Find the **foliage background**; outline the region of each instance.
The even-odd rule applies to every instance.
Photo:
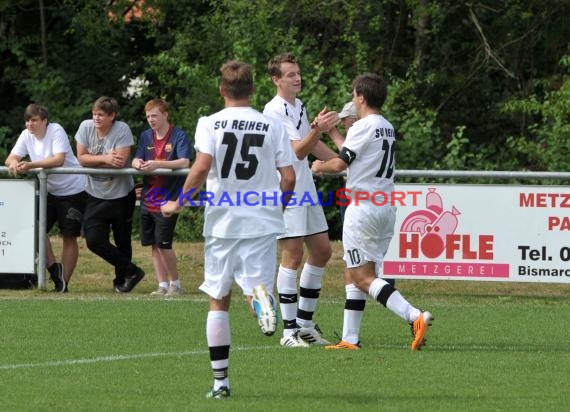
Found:
[[[129,124],[137,136],[145,127],[143,104],[150,98],[160,96],[170,101],[174,123],[192,133],[198,118],[222,108],[217,88],[218,69],[225,60],[234,58],[250,62],[255,68],[257,89],[251,105],[259,109],[275,94],[264,67],[271,56],[288,50],[299,56],[303,73],[302,98],[313,116],[325,105],[337,111],[350,99],[350,81],[358,74],[368,71],[381,74],[389,80],[389,99],[383,111],[398,131],[398,169],[446,169],[567,171],[570,157],[570,3],[566,0],[521,0],[456,2],[451,0],[325,0],[321,1],[221,0],[0,0],[0,157],[4,158],[23,128],[22,111],[32,100],[49,106],[52,121],[60,122],[72,138],[81,120],[90,116],[90,104],[101,95],[115,96],[121,104],[120,118]],[[320,191],[335,190],[341,183],[338,179],[318,180]],[[336,208],[326,208],[334,237],[339,228]],[[186,218],[200,227],[200,213],[191,213]]]

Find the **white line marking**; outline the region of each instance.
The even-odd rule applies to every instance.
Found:
[[[52,367],[73,365],[92,364],[103,362],[111,362],[129,360],[135,360],[148,358],[169,357],[186,356],[205,355],[209,354],[207,349],[205,350],[198,350],[178,352],[169,352],[147,353],[128,355],[112,355],[93,358],[81,359],[76,359],[30,363],[10,364],[0,365],[0,370],[4,370],[25,369],[41,367]],[[261,349],[275,349],[281,347],[277,345],[275,346],[259,346],[243,347],[237,346],[231,348],[231,351],[247,351]]]

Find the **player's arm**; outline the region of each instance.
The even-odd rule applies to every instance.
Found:
[[[311,168],[312,172],[318,175],[327,174],[334,174],[339,173],[345,170],[349,165],[338,157],[327,161],[315,160],[312,164]]]
[[[294,169],[292,166],[281,167],[277,168],[277,169],[281,176],[280,183],[280,189],[282,193],[290,193],[283,196],[283,208],[285,208],[289,201],[293,193],[295,185],[296,177]]]
[[[356,154],[348,148],[343,147],[340,154],[336,157],[326,161],[316,160],[313,163],[311,167],[312,172],[318,175],[326,174],[334,174],[339,173],[347,169],[350,163],[356,158]]]
[[[338,153],[333,150],[326,145],[323,141],[319,141],[315,146],[312,152],[312,153],[317,159],[325,161],[334,158],[338,156]]]
[[[197,189],[203,185],[209,172],[212,162],[212,156],[206,153],[198,152],[196,156],[196,159],[187,175],[181,194],[177,200],[171,200],[161,207],[162,214],[165,216],[170,216],[181,211],[185,202],[188,200],[188,196],[192,197],[192,194],[196,193]]]
[[[320,141],[321,135],[331,129],[337,124],[339,120],[337,112],[329,112],[326,106],[317,116],[311,125],[311,131],[303,139],[292,141],[292,147],[298,159],[301,160],[307,157],[309,153],[312,153],[317,145]]]
[[[339,151],[340,151],[345,141],[345,138],[339,131],[335,126],[331,130],[327,131],[327,133]]]
[[[322,132],[318,128],[314,128],[301,140],[292,140],[291,143],[292,147],[297,159],[301,160],[305,158],[313,151],[315,146],[320,139]]]

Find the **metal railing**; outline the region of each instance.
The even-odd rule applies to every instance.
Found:
[[[38,243],[38,255],[36,269],[38,280],[38,287],[44,289],[46,285],[45,269],[46,261],[45,251],[46,243],[46,237],[39,234],[46,234],[47,185],[47,178],[49,174],[79,174],[102,175],[179,175],[186,176],[190,168],[172,170],[168,169],[157,169],[150,173],[145,173],[133,168],[116,169],[100,168],[85,168],[81,167],[71,168],[58,167],[50,169],[33,169],[26,173],[37,176],[39,183],[39,205],[37,233]],[[503,180],[544,180],[548,179],[555,180],[570,180],[570,172],[540,172],[518,171],[491,171],[427,170],[396,170],[396,177],[407,178],[442,179],[480,179]],[[9,173],[8,167],[0,166],[0,175]],[[345,175],[341,173],[333,176]]]

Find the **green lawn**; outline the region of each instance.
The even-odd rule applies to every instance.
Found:
[[[362,351],[326,351],[322,348],[288,349],[279,347],[279,336],[263,337],[236,290],[231,314],[232,338],[230,365],[232,399],[217,401],[203,398],[212,381],[205,337],[206,298],[196,290],[201,277],[201,244],[186,244],[177,246],[186,294],[178,298],[163,299],[147,296],[155,286],[150,273],[132,294],[118,296],[111,293],[111,271],[83,249],[80,264],[67,296],[45,291],[0,291],[0,313],[2,317],[0,355],[0,411],[273,411],[284,410],[307,411],[457,411],[461,410],[500,411],[570,411],[568,322],[570,310],[570,285],[544,285],[471,282],[400,281],[397,286],[413,304],[432,311],[436,318],[424,351],[411,353],[409,349],[410,333],[407,324],[376,303],[368,300],[361,337]],[[335,340],[333,333],[342,331],[343,298],[339,257],[331,262],[316,317],[326,337]],[[136,248],[137,259],[144,264],[147,250]]]

